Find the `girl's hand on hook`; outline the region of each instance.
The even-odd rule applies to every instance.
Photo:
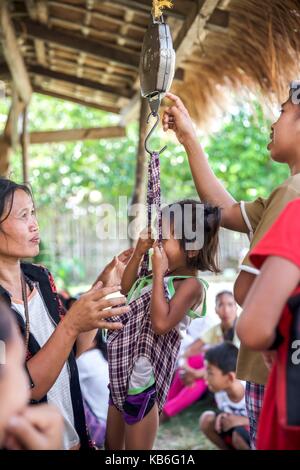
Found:
[[[166,96],[168,99],[172,101],[172,105],[166,108],[162,118],[163,126],[164,131],[173,130],[175,133],[179,142],[184,145],[186,141],[192,138],[197,138],[192,121],[188,112],[186,108],[183,103],[179,97],[171,93],[167,93]]]

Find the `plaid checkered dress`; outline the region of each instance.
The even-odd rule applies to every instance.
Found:
[[[151,290],[129,303],[130,311],[118,319],[124,324],[123,329],[110,332],[107,339],[110,382],[110,389],[114,405],[121,411],[123,411],[123,405],[128,393],[129,381],[134,365],[138,358],[142,356],[147,358],[152,366],[156,384],[157,402],[160,411],[162,410],[169,390],[175,367],[180,345],[180,336],[176,329],[173,329],[168,333],[164,335],[156,335],[153,330],[150,315],[150,310]]]
[[[135,363],[140,356],[146,357],[151,363],[156,382],[157,402],[160,412],[163,407],[168,393],[175,367],[180,345],[180,336],[175,328],[165,335],[156,335],[153,330],[151,322],[150,313],[151,289],[129,303],[130,311],[117,319],[123,323],[123,329],[110,332],[107,339],[110,382],[110,387],[113,403],[122,412],[124,402],[128,393],[129,381]],[[153,206],[157,207],[158,241],[162,242],[162,229],[160,179],[160,163],[158,153],[151,154],[148,170],[148,189],[147,193],[148,215],[148,227],[151,227]],[[143,282],[144,277],[149,273],[149,254],[147,253],[144,258],[141,268],[139,282]],[[168,294],[165,286],[165,295],[169,301]]]

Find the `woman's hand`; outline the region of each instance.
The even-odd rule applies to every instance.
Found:
[[[134,251],[134,255],[138,258],[142,258],[147,251],[152,248],[153,244],[154,244],[154,240],[152,237],[151,229],[147,228],[140,233],[140,236]]]
[[[151,260],[152,260],[152,267],[153,275],[156,276],[160,276],[158,275],[164,276],[165,274],[168,270],[168,260],[165,252],[163,248],[164,247],[159,247],[157,243],[156,245],[155,243],[154,250]]]
[[[197,138],[192,121],[188,112],[186,108],[183,103],[179,97],[171,93],[167,93],[166,97],[173,102],[172,106],[166,108],[162,118],[163,126],[164,131],[173,130],[175,133],[179,142],[182,144],[184,144],[186,140],[193,138]]]
[[[107,265],[99,276],[97,280],[94,285],[101,281],[104,287],[110,287],[120,285],[124,271],[133,253],[133,249],[128,249],[123,252],[119,255],[113,258],[113,260]]]
[[[4,445],[8,450],[62,450],[62,438],[64,426],[63,420],[56,408],[49,405],[40,405],[36,406],[30,406],[26,408],[22,414],[13,417],[10,421],[6,429],[6,435]]]
[[[76,338],[81,333],[87,332],[95,329],[104,328],[111,330],[120,329],[122,328],[122,324],[117,322],[113,323],[105,321],[108,318],[121,315],[129,311],[127,306],[119,307],[127,302],[124,296],[107,299],[105,297],[120,291],[121,287],[120,286],[103,288],[101,281],[89,291],[81,296],[79,300],[74,303],[64,318],[63,323]]]

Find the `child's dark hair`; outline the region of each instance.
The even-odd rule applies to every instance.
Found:
[[[225,295],[227,295],[233,298],[234,300],[234,296],[232,292],[228,290],[226,290],[219,292],[216,296],[215,300],[216,304],[217,304],[221,298]]]
[[[238,349],[232,342],[226,341],[216,346],[211,348],[206,352],[205,357],[206,361],[219,369],[225,374],[236,371],[236,367],[238,354]]]
[[[21,190],[25,192],[33,199],[32,193],[30,189],[27,185],[23,184],[19,184],[5,178],[0,178],[0,226],[9,216],[12,210],[15,192],[18,190]],[[6,215],[3,214],[7,211]],[[8,203],[10,205],[7,207]]]
[[[215,207],[205,203],[191,199],[186,199],[170,205],[164,208],[162,212],[163,218],[168,212],[170,219],[170,223],[173,227],[174,232],[176,232],[174,218],[174,213],[173,209],[179,207],[182,215],[180,219],[181,228],[179,227],[180,236],[178,237],[180,244],[186,255],[187,266],[193,268],[203,271],[219,272],[218,259],[219,237],[219,232],[221,217],[221,212],[219,207]],[[195,242],[197,236],[195,232],[198,226],[198,213],[199,206],[202,206],[204,219],[204,225],[203,230],[204,236],[202,248],[198,250],[197,254],[193,256],[188,255],[188,245]],[[195,234],[194,238],[188,239],[186,236],[186,232],[184,211],[186,207],[191,208],[191,223],[190,232]]]

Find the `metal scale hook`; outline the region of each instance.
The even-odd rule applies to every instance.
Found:
[[[160,155],[166,150],[167,146],[164,146],[160,151],[156,152],[152,150],[148,147],[148,142],[150,138],[154,132],[160,121],[159,115],[160,114],[151,112],[148,117],[147,120],[147,125],[150,121],[151,116],[152,117],[156,118],[156,122],[155,123],[149,132],[145,140],[145,149],[148,154],[151,155],[154,153],[158,153],[158,155]]]

